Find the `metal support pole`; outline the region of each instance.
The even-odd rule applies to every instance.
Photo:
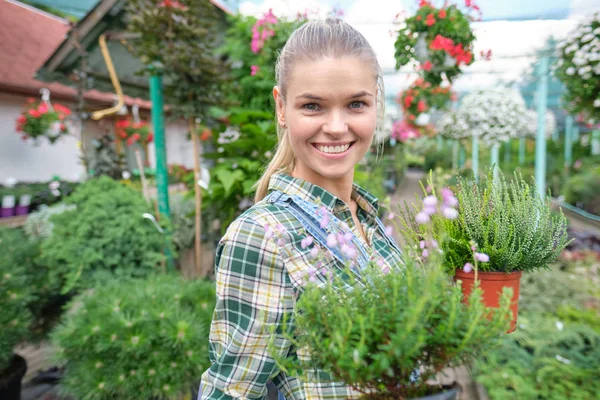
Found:
[[[591,150],[591,154],[594,155],[600,155],[600,129],[596,129],[592,131]]]
[[[573,130],[573,117],[567,114],[565,122],[565,144],[564,151],[565,167],[570,168],[572,164]]]
[[[494,180],[495,182],[498,178],[499,172],[498,174],[499,168],[499,156],[500,144],[498,143],[494,143],[491,148],[491,167],[493,168],[493,172]]]
[[[579,137],[580,129],[578,125],[576,125],[574,126],[573,135],[573,143],[579,143]]]
[[[537,87],[537,103],[538,125],[536,140],[535,177],[539,195],[543,198],[546,194],[546,151],[545,118],[547,106],[548,78],[548,57],[542,57],[539,61],[537,68],[537,76],[538,80]]]
[[[474,175],[475,181],[479,183],[479,147],[478,136],[473,135],[472,140],[472,168]]]
[[[162,78],[161,71],[154,66],[150,66],[151,75],[149,84],[150,86],[150,97],[152,105],[151,115],[154,137],[156,161],[156,177],[158,197],[158,205],[159,213],[169,217],[170,213],[168,189],[168,178],[166,152],[164,104]],[[167,246],[166,252],[168,268],[174,268],[174,264],[172,256]],[[167,231],[167,241],[170,241],[170,236]]]

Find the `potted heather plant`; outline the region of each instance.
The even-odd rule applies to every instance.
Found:
[[[52,344],[57,348],[56,359],[66,370],[60,384],[62,393],[77,399],[180,399],[189,396],[198,386],[201,373],[209,366],[208,347],[208,335],[215,299],[214,283],[201,280],[186,281],[174,274],[160,274],[141,279],[111,279],[96,288],[85,291],[71,301],[61,324],[51,333]]]
[[[341,251],[348,256],[346,273],[332,274],[321,266],[327,264],[327,253],[309,248],[313,241],[307,235],[302,246],[315,255],[314,271],[310,271],[301,290],[294,313],[285,319],[283,334],[297,350],[297,357],[283,357],[276,349],[277,344],[274,335],[270,345],[276,362],[283,371],[309,383],[315,380],[317,368],[319,381],[327,380],[345,383],[365,399],[457,399],[461,388],[456,384],[444,385],[436,380],[446,368],[463,364],[473,360],[500,340],[508,327],[510,316],[510,289],[503,291],[501,305],[496,309],[488,309],[481,300],[483,293],[477,283],[470,298],[464,304],[460,285],[454,285],[443,270],[444,254],[437,251],[419,259],[407,258],[405,265],[389,267],[381,260],[373,260],[357,275],[351,268],[356,253],[348,243],[341,244]],[[279,241],[284,239],[277,230],[267,227],[270,236]],[[339,238],[337,247],[344,236],[343,229],[329,234]],[[424,238],[433,244],[433,224]],[[437,206],[436,213],[442,213],[442,208]]]
[[[433,236],[443,253],[443,268],[461,282],[465,298],[469,298],[472,289],[476,283],[481,285],[483,300],[488,307],[497,307],[500,301],[499,294],[505,286],[513,288],[511,332],[516,329],[520,280],[523,272],[531,272],[544,268],[556,260],[564,248],[569,244],[566,219],[562,212],[556,214],[551,212],[549,197],[539,195],[535,187],[527,184],[520,175],[515,174],[512,181],[507,182],[499,170],[495,177],[491,169],[484,183],[478,185],[474,180],[461,177],[458,181],[456,197],[447,187],[440,192],[443,199],[441,205],[445,218],[435,213],[438,202],[434,188],[430,191],[424,190],[425,198],[422,207],[411,207],[405,204],[398,216],[399,226],[407,243],[407,254],[420,260],[432,251],[425,238],[428,233],[428,223],[432,220]],[[473,267],[476,262],[481,262],[479,272]]]

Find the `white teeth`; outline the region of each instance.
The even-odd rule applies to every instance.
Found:
[[[318,145],[316,146],[321,152],[333,154],[342,153],[346,151],[350,146],[350,144],[344,144],[346,145],[336,146],[320,146]]]

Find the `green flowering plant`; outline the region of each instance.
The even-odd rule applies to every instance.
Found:
[[[427,224],[432,221],[434,239],[444,254],[443,268],[452,275],[457,268],[471,269],[474,250],[479,261],[490,261],[481,266],[482,271],[508,272],[519,271],[533,271],[543,268],[554,262],[569,243],[566,217],[561,213],[552,213],[549,196],[538,196],[535,186],[528,185],[516,172],[512,181],[507,182],[500,170],[496,179],[490,169],[484,182],[481,186],[471,179],[459,176],[456,195],[448,188],[441,189],[443,219],[435,212],[438,201],[432,184],[423,189],[425,198],[421,207],[406,204],[399,208],[398,226],[407,240],[407,252],[412,257],[423,259],[431,251],[424,242],[428,231]],[[430,175],[429,184],[434,179]]]
[[[162,274],[140,279],[112,279],[100,286],[83,292],[70,302],[62,322],[51,335],[52,343],[57,348],[56,361],[66,367],[64,377],[61,381],[61,388],[64,393],[75,398],[114,399],[179,399],[197,389],[202,372],[210,365],[208,354],[208,333],[216,296],[213,282],[199,280],[187,281],[178,276]]]
[[[314,262],[303,283],[294,314],[288,316],[280,333],[296,347],[298,357],[286,357],[276,350],[276,341],[272,340],[270,346],[277,365],[284,372],[305,381],[321,381],[343,382],[367,399],[409,399],[445,391],[448,387],[431,382],[446,368],[470,362],[499,341],[508,326],[511,289],[504,290],[499,309],[487,309],[482,302],[482,292],[478,285],[468,300],[463,299],[460,283],[456,286],[451,283],[442,267],[444,258],[443,252],[434,251],[420,262],[410,256],[403,265],[389,265],[382,259],[372,258],[358,274],[353,270],[359,253],[347,233],[348,226],[338,226],[329,221],[327,214],[319,215],[321,227],[328,230],[327,247],[339,247],[346,260],[346,268],[339,274],[327,269],[328,251],[322,251],[312,237],[307,235],[302,239],[301,247],[309,251]],[[273,227],[266,225],[266,238],[285,242],[285,234],[281,226]],[[428,242],[433,242],[431,223]],[[389,226],[385,234],[392,235]],[[480,264],[475,260],[475,268]]]
[[[435,86],[439,86],[445,77],[450,83],[460,74],[462,65],[469,66],[473,61],[473,44],[475,37],[471,28],[469,15],[460,10],[456,5],[447,5],[437,8],[428,1],[421,0],[416,14],[407,18],[401,23],[395,43],[395,56],[397,69],[412,62],[418,62],[420,66],[420,72],[425,80]],[[469,10],[480,11],[477,6],[468,1],[467,6]]]
[[[557,46],[558,60],[553,71],[566,87],[563,100],[568,111],[573,114],[582,113],[589,122],[597,124],[600,120],[600,99],[597,95],[600,91],[600,60],[597,56],[600,51],[600,12],[595,12],[578,26],[564,41]]]

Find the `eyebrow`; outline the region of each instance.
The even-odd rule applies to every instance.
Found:
[[[324,98],[308,92],[307,92],[300,95],[296,96],[296,99],[304,98],[313,100],[324,101]],[[361,91],[353,94],[347,97],[349,99],[353,99],[362,97],[367,96],[373,96],[371,93],[365,90]]]

